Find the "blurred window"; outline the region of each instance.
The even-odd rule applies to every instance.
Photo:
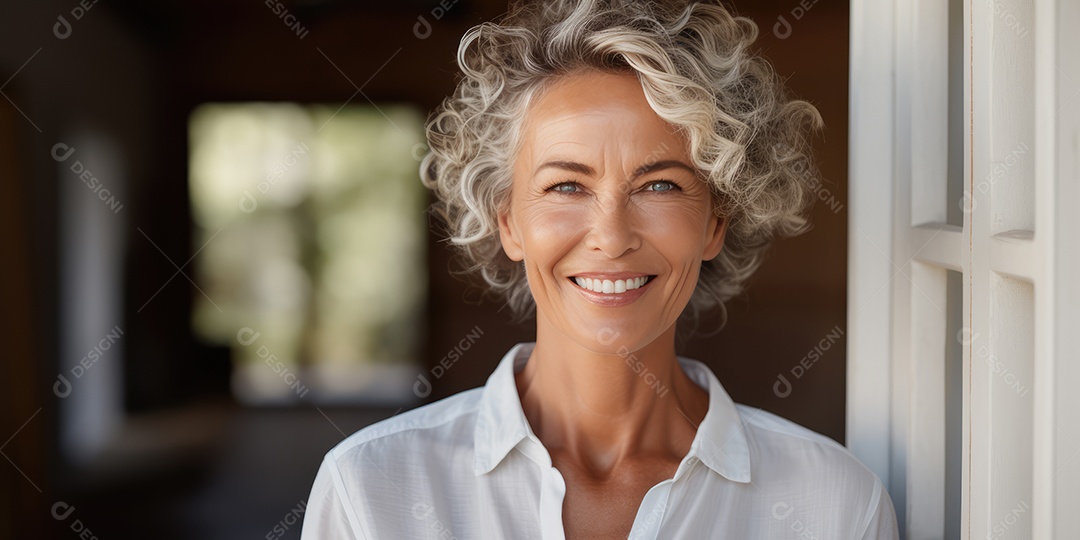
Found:
[[[196,282],[203,294],[196,293],[193,324],[196,335],[207,342],[230,347],[234,359],[233,392],[244,403],[332,402],[389,403],[408,400],[418,365],[417,355],[424,331],[422,313],[426,291],[426,191],[418,179],[419,159],[423,152],[423,116],[416,108],[405,106],[330,106],[281,103],[249,103],[241,104],[206,104],[196,109],[190,120],[190,185],[194,225]]]

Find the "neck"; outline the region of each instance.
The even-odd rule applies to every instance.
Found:
[[[679,365],[674,349],[674,325],[645,347],[632,351],[623,348],[616,353],[599,353],[586,349],[555,329],[542,313],[538,311],[536,344],[525,367],[515,378],[524,411],[532,429],[556,461],[568,459],[601,476],[606,476],[621,464],[638,459],[662,459],[677,462],[687,453],[701,421],[708,409],[708,393],[688,378]]]

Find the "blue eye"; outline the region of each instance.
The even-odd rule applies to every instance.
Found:
[[[553,191],[557,193],[567,194],[571,194],[577,192],[578,184],[577,182],[569,181],[555,184],[547,188],[546,191]]]
[[[660,192],[664,192],[678,190],[679,186],[675,182],[664,180],[659,180],[648,183],[647,187],[660,186],[665,186],[665,189],[651,189],[650,191]]]

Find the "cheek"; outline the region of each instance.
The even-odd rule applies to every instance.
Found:
[[[526,259],[530,259],[530,264],[545,270],[558,262],[562,255],[572,249],[587,225],[586,211],[581,208],[549,205],[538,203],[519,209],[520,222]]]
[[[647,235],[655,246],[662,251],[673,255],[679,253],[684,258],[700,258],[703,247],[705,222],[702,209],[698,205],[688,202],[684,204],[655,204],[642,206],[643,233]]]

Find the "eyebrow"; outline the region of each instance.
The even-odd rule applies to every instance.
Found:
[[[546,168],[553,168],[590,176],[595,176],[595,170],[591,167],[585,164],[573,161],[558,160],[545,162],[534,171],[534,176],[542,170]],[[640,166],[631,176],[632,180],[648,173],[673,168],[682,168],[693,174],[697,174],[697,171],[681,161],[675,160],[665,160],[661,161],[653,162]]]

